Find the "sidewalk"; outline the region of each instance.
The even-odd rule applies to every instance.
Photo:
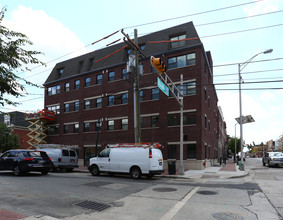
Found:
[[[248,170],[242,171],[240,171],[238,165],[235,164],[232,160],[228,160],[225,164],[227,165],[223,164],[220,166],[216,166],[208,167],[202,170],[189,170],[185,171],[184,175],[180,175],[178,174],[178,170],[176,170],[176,174],[172,175],[168,175],[168,170],[164,170],[164,173],[156,176],[175,178],[194,179],[217,178],[221,179],[238,178],[243,177],[247,175],[248,175]],[[83,166],[78,168],[74,169],[74,171],[81,172],[89,172],[87,167]]]

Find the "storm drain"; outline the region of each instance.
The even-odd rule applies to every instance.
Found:
[[[244,218],[243,217],[233,213],[220,212],[222,213],[217,213],[213,214],[213,217],[218,220],[229,220],[227,219],[232,220],[244,220]]]
[[[153,191],[162,192],[170,192],[177,191],[177,189],[176,188],[164,187],[162,188],[154,188]]]
[[[106,204],[90,201],[85,200],[87,201],[82,201],[75,204],[74,205],[84,209],[86,209],[94,211],[101,211],[110,207],[112,206]]]
[[[199,194],[206,195],[214,195],[218,193],[213,191],[208,191],[202,190],[204,191],[200,191],[196,192]]]

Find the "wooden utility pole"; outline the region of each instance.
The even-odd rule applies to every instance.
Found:
[[[139,81],[139,69],[138,56],[139,58],[138,51],[138,50],[135,46],[134,51],[134,53],[136,61],[135,63],[134,88],[134,112],[135,136],[135,142],[137,143],[141,143],[141,127],[140,112],[140,108]],[[138,40],[137,33],[137,29],[135,29],[134,32],[134,42],[137,47],[138,45]]]

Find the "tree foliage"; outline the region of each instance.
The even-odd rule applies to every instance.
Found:
[[[7,125],[3,123],[0,123],[0,152],[4,152],[9,149],[13,149],[18,148],[20,147],[18,135],[14,134],[11,134],[11,132],[10,128],[7,128]]]
[[[230,150],[234,155],[235,151],[235,137],[230,137],[232,136],[227,135],[227,150]],[[236,153],[237,153],[241,150],[240,143],[240,139],[236,138]]]
[[[28,45],[33,45],[33,43],[29,40],[27,36],[19,32],[11,31],[7,28],[2,25],[3,19],[7,8],[2,8],[0,15],[0,105],[4,106],[5,104],[14,105],[20,104],[3,97],[6,95],[11,95],[15,97],[23,96],[24,86],[18,81],[22,81],[26,84],[39,87],[37,85],[24,79],[14,73],[17,71],[28,71],[27,64],[38,64],[45,65],[44,63],[38,60],[35,56],[43,53],[40,52],[27,50],[23,48]]]

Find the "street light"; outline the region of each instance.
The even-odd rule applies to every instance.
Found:
[[[97,119],[99,120],[96,122],[96,132],[97,130],[96,137],[96,146],[95,155],[97,158],[98,154],[98,134],[100,130],[101,126],[101,119]]]
[[[262,52],[258,53],[249,59],[245,62],[243,63],[239,63],[238,65],[239,83],[239,99],[240,117],[239,123],[240,125],[240,135],[241,153],[241,163],[240,170],[244,170],[243,157],[243,131],[242,126],[243,122],[242,109],[241,90],[242,79],[241,75],[241,71],[257,56],[261,54],[265,54],[270,53],[274,50],[273,49],[269,49]]]

